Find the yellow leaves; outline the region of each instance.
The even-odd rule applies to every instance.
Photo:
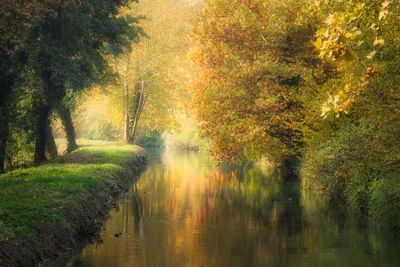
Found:
[[[316,2],[315,0],[311,6],[311,8],[313,11],[317,11],[320,7],[323,1],[321,0],[317,0]]]
[[[349,32],[346,33],[345,36],[347,39],[354,40],[356,37],[361,35],[362,33],[357,27],[353,27],[353,29]]]
[[[373,46],[384,45],[385,42],[384,39],[377,37],[376,38],[373,44],[375,45]]]
[[[346,84],[344,90],[344,91],[346,94],[350,92],[350,88],[349,84]]]
[[[325,30],[324,28],[320,28],[316,31],[315,35],[318,36],[322,36],[324,34]]]
[[[342,13],[336,13],[336,12],[332,14],[325,20],[326,26],[317,30],[316,35],[317,39],[313,44],[316,50],[320,51],[320,56],[322,59],[334,61],[342,57],[345,60],[352,60],[352,54],[349,49],[346,41],[355,39],[362,34],[358,27],[353,27],[349,30],[345,29],[348,27],[348,18]]]
[[[379,26],[374,23],[372,23],[370,27],[371,30],[375,32],[378,32],[379,28]]]
[[[326,38],[328,38],[330,35],[330,30],[328,27],[324,32],[323,36]]]
[[[389,12],[388,8],[390,3],[390,1],[386,1],[382,3],[382,8],[379,14],[378,19],[380,21],[381,21],[387,16]]]
[[[365,3],[360,3],[353,7],[353,9],[348,11],[348,21],[351,22],[355,21],[356,20],[360,17],[363,12],[363,11],[365,8]]]
[[[347,113],[355,100],[370,82],[377,66],[372,67],[371,63],[388,43],[391,39],[388,30],[394,18],[393,0],[383,0],[375,3],[363,1],[339,1],[340,8],[325,17],[324,25],[317,30],[313,44],[315,48],[319,53],[320,58],[331,63],[336,66],[338,71],[344,74],[350,73],[346,79],[345,85],[340,92],[335,90],[333,95],[328,98],[320,107],[321,111],[320,116],[325,119],[330,116],[338,117]],[[361,72],[354,66],[361,63],[370,65]]]
[[[382,3],[382,8],[385,9],[389,6],[390,2],[391,1],[386,1]]]
[[[365,3],[359,3],[356,8],[356,9],[362,11],[360,10],[364,9],[365,5]]]
[[[327,103],[324,103],[321,108],[321,114],[320,116],[324,118],[322,119],[326,119],[328,115],[327,115],[330,111],[331,113],[331,108],[329,107]]]
[[[333,26],[337,24],[338,20],[338,18],[337,13],[334,13],[332,14],[327,18],[325,22],[330,26]]]
[[[348,114],[348,109],[350,108],[352,103],[353,103],[353,99],[351,96],[349,99],[345,101],[343,105],[343,109],[346,114]]]
[[[346,80],[346,83],[343,88],[343,89],[337,92],[336,95],[330,96],[328,98],[321,106],[321,116],[324,120],[330,115],[334,116],[338,119],[343,113],[348,114],[353,104],[357,98],[367,86],[375,73],[379,72],[378,71],[376,66],[369,66],[366,70],[362,75],[354,75],[354,73],[349,73],[342,78]]]
[[[387,10],[381,10],[379,14],[378,20],[380,21],[385,17],[387,17],[385,16],[389,13],[388,12]]]
[[[339,91],[336,95],[330,96],[328,98],[321,106],[321,112],[320,116],[324,119],[328,118],[328,116],[333,116],[338,118],[344,114],[349,114],[351,108],[354,102],[356,97],[364,87],[360,82],[354,84],[346,83],[343,89]]]
[[[322,46],[322,38],[320,37],[319,36],[315,42],[313,42],[314,47],[318,50],[320,50]]]
[[[319,115],[325,119],[331,114],[337,118],[339,118],[343,113],[347,114],[351,106],[354,101],[352,94],[348,95],[350,88],[346,83],[345,91],[347,86],[347,92],[343,91],[340,91],[337,95],[333,96],[329,96],[329,97],[325,103],[321,106],[321,115]]]
[[[366,57],[366,58],[371,60],[374,56],[375,56],[376,52],[374,49],[373,51],[369,53]]]
[[[320,58],[333,61],[339,60],[350,61],[353,55],[357,55],[357,47],[363,48],[362,44],[371,46],[373,51],[366,55],[366,59],[371,60],[375,57],[380,48],[385,45],[385,40],[381,34],[381,28],[387,22],[384,22],[391,13],[392,0],[383,0],[379,6],[372,6],[364,1],[352,1],[341,11],[337,11],[330,14],[325,20],[325,25],[316,31],[316,39],[313,43],[314,47],[320,52]],[[316,1],[314,4],[315,7],[323,1]],[[368,42],[373,36],[372,43]],[[329,3],[323,3],[329,6]]]
[[[329,96],[327,100],[321,107],[321,117],[323,117],[323,119],[326,119],[330,113],[337,113],[337,110],[339,106],[338,104],[339,100],[339,95],[334,95],[336,96]]]

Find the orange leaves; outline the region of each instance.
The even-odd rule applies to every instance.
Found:
[[[297,135],[292,126],[300,112],[294,111],[298,106],[296,96],[292,91],[299,86],[299,73],[303,72],[303,67],[296,65],[297,55],[290,52],[296,50],[292,46],[297,46],[300,51],[304,51],[301,47],[308,44],[310,38],[304,36],[304,32],[298,33],[300,37],[292,35],[288,30],[289,24],[298,18],[298,9],[286,9],[295,1],[279,2],[246,0],[209,0],[193,37],[197,51],[194,58],[199,67],[199,79],[193,88],[194,108],[199,118],[203,121],[202,125],[204,132],[210,136],[212,146],[211,151],[215,158],[221,160],[240,160],[265,153],[269,143],[284,145],[283,140],[290,140],[292,136]],[[288,44],[288,40],[293,40],[293,44]],[[254,147],[263,151],[255,151]]]
[[[366,81],[370,80],[372,76],[375,72],[374,68],[370,67],[369,67],[365,73],[365,77]]]

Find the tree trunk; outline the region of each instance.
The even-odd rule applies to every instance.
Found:
[[[125,101],[124,114],[124,142],[127,143],[129,142],[129,105],[129,89],[128,84],[125,84]]]
[[[133,143],[136,132],[139,120],[143,110],[145,104],[147,99],[147,95],[144,94],[145,88],[145,82],[143,81],[141,81],[139,96],[139,100],[137,103],[137,105],[133,123],[132,130],[130,135],[130,139]]]
[[[67,149],[67,153],[70,153],[78,148],[76,141],[75,131],[70,111],[68,107],[59,107],[58,112],[62,121],[65,130],[67,135],[68,144]]]
[[[49,107],[46,105],[42,104],[38,104],[36,110],[38,118],[37,117],[37,122],[35,138],[35,147],[34,160],[34,164],[37,165],[46,161],[45,150],[46,145],[47,133],[49,126],[49,122],[48,118],[49,114]]]
[[[138,124],[139,116],[135,116],[135,118],[133,124],[131,136],[130,139],[131,137],[131,141],[133,144],[134,140],[136,134],[137,124]]]
[[[9,128],[8,111],[6,107],[2,106],[4,107],[0,107],[0,173],[4,173],[5,169],[4,166],[6,151],[7,139],[8,141]]]
[[[47,150],[50,155],[52,159],[56,158],[58,155],[57,147],[55,142],[51,127],[50,128],[50,124],[47,128],[47,135],[46,144]]]

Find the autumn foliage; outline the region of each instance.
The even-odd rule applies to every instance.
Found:
[[[241,161],[246,158],[254,159],[266,154],[276,159],[280,159],[296,152],[301,141],[301,130],[299,126],[302,116],[302,104],[299,98],[300,89],[304,84],[303,74],[309,61],[315,60],[311,41],[315,27],[314,22],[305,20],[307,2],[303,1],[220,1],[206,1],[206,6],[195,30],[194,39],[198,46],[193,55],[199,66],[199,77],[193,89],[195,107],[205,134],[211,136],[211,152],[217,160]],[[298,24],[302,19],[305,24]]]
[[[398,227],[400,194],[399,188],[400,118],[399,70],[400,8],[396,1],[380,1],[357,0],[335,1],[319,0],[315,1],[233,0],[207,0],[193,36],[195,43],[194,59],[199,66],[198,79],[193,86],[194,101],[193,105],[205,135],[211,139],[211,154],[218,160],[240,161],[265,157],[281,162],[296,158],[303,162],[298,170],[305,187],[326,191],[331,195],[346,200],[355,213],[374,216],[380,221]]]

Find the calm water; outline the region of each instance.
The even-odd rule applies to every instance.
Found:
[[[295,182],[286,182],[277,175],[260,166],[251,168],[247,167],[213,167],[207,156],[192,152],[186,153],[165,153],[161,155],[153,154],[147,170],[118,205],[118,209],[112,211],[101,235],[103,243],[89,245],[67,265],[70,266],[243,266],[400,266],[400,238],[371,225],[365,226],[355,218],[349,216],[340,208],[320,196],[302,191],[300,185]],[[117,232],[121,232],[121,236],[115,237]]]

